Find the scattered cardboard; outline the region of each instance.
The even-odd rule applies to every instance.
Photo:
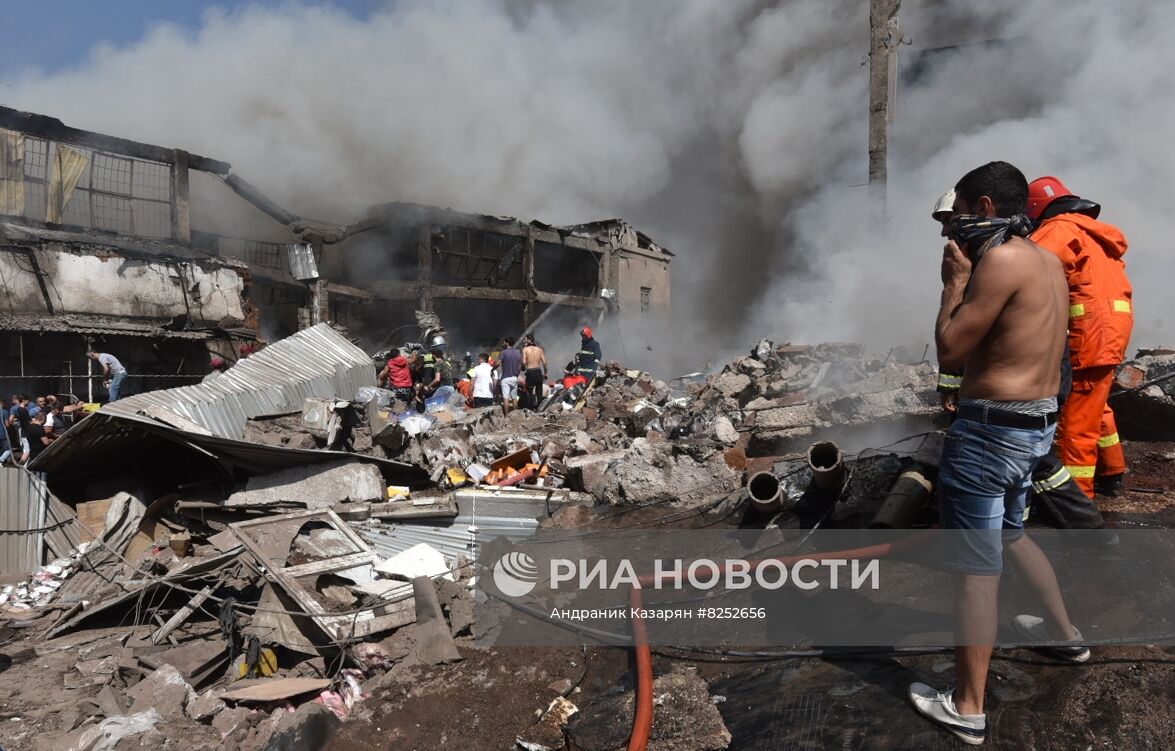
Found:
[[[526,447],[499,459],[490,464],[490,470],[495,471],[509,468],[519,470],[532,462],[532,449]]]
[[[76,510],[79,527],[79,537],[82,542],[91,541],[101,536],[105,529],[105,518],[113,499],[96,500],[77,504]]]

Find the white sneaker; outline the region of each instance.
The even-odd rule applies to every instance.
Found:
[[[953,689],[948,692],[941,692],[926,684],[915,682],[909,686],[909,697],[916,710],[921,714],[952,732],[965,743],[971,745],[980,745],[985,741],[986,714],[962,715],[957,711],[953,702]]]
[[[1081,644],[1082,637],[1080,631],[1074,627],[1077,634],[1072,640],[1058,640],[1052,637],[1048,632],[1043,618],[1024,614],[1015,616],[1013,623],[1017,630],[1027,639],[1032,640],[1028,648],[1037,650],[1062,661],[1074,663],[1085,663],[1091,655],[1089,648]]]

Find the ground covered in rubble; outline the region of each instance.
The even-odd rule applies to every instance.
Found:
[[[716,374],[665,381],[609,363],[590,392],[551,397],[541,412],[466,409],[457,399],[418,415],[372,387],[302,400],[306,383],[288,383],[292,398],[278,414],[253,411],[232,436],[219,424],[155,391],[130,416],[103,415],[53,447],[47,481],[65,500],[44,496],[60,525],[42,531],[51,562],[0,594],[0,749],[91,751],[170,748],[200,751],[486,749],[609,751],[626,747],[634,713],[634,655],[619,647],[489,647],[477,636],[513,625],[474,618],[476,568],[469,563],[498,537],[523,541],[541,529],[662,529],[864,528],[879,520],[900,476],[936,467],[940,410],[930,365],[869,354],[856,345],[778,346],[766,340]],[[949,652],[870,648],[791,653],[730,645],[721,650],[655,648],[651,751],[957,748],[958,744],[909,709],[905,688],[914,680],[949,686],[953,673]],[[988,747],[1015,749],[1175,749],[1175,650],[1149,645],[1096,648],[1088,665],[1063,666],[1029,650],[999,650],[992,665]],[[1149,441],[1124,440],[1131,471],[1119,496],[1098,500],[1107,521],[1118,529],[1175,527],[1175,442],[1145,416],[1174,397],[1149,381],[1168,372],[1166,360],[1139,360],[1124,371],[1139,387],[1121,382],[1123,436],[1139,430]],[[343,356],[340,368],[367,385],[373,376],[367,356],[321,330]],[[749,501],[748,480],[761,471],[777,479],[778,499],[761,505]],[[897,529],[928,527],[935,519],[928,487]],[[267,385],[285,371],[258,356],[251,365]],[[811,491],[843,461],[833,493]],[[70,453],[70,443],[90,434],[89,453]]]

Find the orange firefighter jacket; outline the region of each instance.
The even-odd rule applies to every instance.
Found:
[[[1095,220],[1083,214],[1065,213],[1045,220],[1031,236],[1032,240],[1058,257],[1064,265],[1069,289],[1069,340],[1073,369],[1079,369],[1119,364],[1124,360],[1133,324],[1132,303],[1132,289],[1126,274],[1123,258],[1127,250],[1127,242],[1122,232],[1112,225]]]

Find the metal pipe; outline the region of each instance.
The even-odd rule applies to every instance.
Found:
[[[781,507],[782,487],[778,478],[770,472],[760,471],[751,476],[747,484],[747,494],[755,510],[761,512],[772,512],[777,510]]]
[[[934,487],[921,470],[911,469],[901,474],[890,490],[869,526],[870,529],[904,529],[909,528],[920,510],[928,504]]]
[[[821,490],[840,491],[843,487],[846,475],[846,468],[844,464],[844,453],[836,444],[830,441],[825,441],[812,444],[807,451],[807,462],[813,473],[813,484]]]

